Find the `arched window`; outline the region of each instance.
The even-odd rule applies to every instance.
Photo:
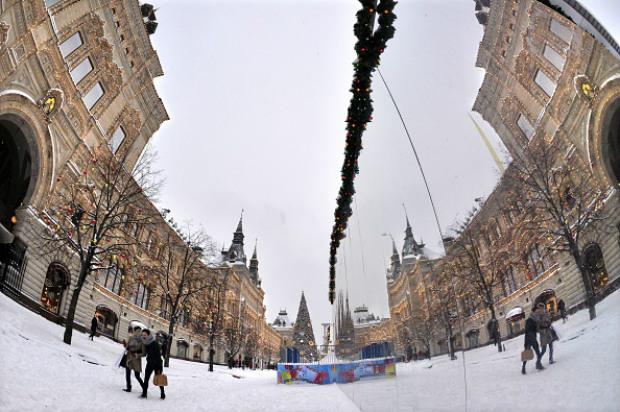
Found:
[[[97,307],[95,315],[98,319],[98,326],[97,328],[101,334],[103,334],[107,336],[114,337],[115,332],[118,321],[118,317],[115,312],[108,308],[102,305]]]
[[[187,358],[188,347],[189,347],[188,343],[184,340],[178,340],[177,343],[177,356],[181,358]]]
[[[55,314],[59,314],[60,310],[60,306],[64,290],[66,290],[69,285],[69,274],[67,268],[58,263],[52,263],[48,268],[44,284],[40,303],[43,308]]]
[[[201,360],[202,356],[203,349],[201,345],[196,343],[194,346],[194,350],[193,357],[195,359]]]

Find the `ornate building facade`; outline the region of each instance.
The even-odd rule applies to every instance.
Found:
[[[37,249],[42,235],[58,213],[57,200],[65,195],[63,189],[91,171],[97,158],[113,159],[126,176],[130,176],[151,137],[169,117],[152,80],[164,73],[149,37],[156,32],[157,22],[153,6],[133,0],[110,0],[95,2],[83,0],[54,0],[10,1],[0,2],[0,286],[3,292],[53,321],[64,324],[80,268],[79,260],[67,250],[47,255]],[[76,307],[74,323],[76,328],[87,329],[94,312],[99,319],[99,332],[113,339],[124,339],[129,325],[140,324],[167,336],[170,315],[158,289],[147,273],[136,270],[157,260],[162,241],[167,235],[183,245],[183,240],[145,195],[137,196],[132,207],[152,217],[148,225],[125,227],[125,234],[135,240],[131,256],[118,257],[118,263],[107,265],[87,277]],[[248,268],[243,253],[241,222],[234,236],[235,257],[230,249],[215,268],[201,262],[200,269],[205,277],[213,273],[227,273],[227,301],[225,321],[230,329],[232,318],[237,317],[237,327],[245,332],[242,358],[268,361],[281,339],[265,322],[264,292],[261,288],[256,250]],[[171,354],[184,359],[208,360],[207,337],[194,327],[192,308],[188,306],[177,319]],[[226,362],[227,345],[218,338],[215,361]]]
[[[414,260],[403,258],[402,266],[395,252],[387,282],[392,325],[397,335],[397,353],[428,351],[434,355],[448,352],[450,347],[467,349],[496,341],[498,331],[502,339],[522,333],[526,315],[536,303],[541,302],[557,317],[557,301],[563,300],[570,312],[585,307],[590,299],[598,301],[617,288],[620,281],[620,206],[618,192],[620,177],[620,63],[615,42],[606,40],[604,30],[578,2],[568,1],[583,17],[576,25],[568,14],[557,12],[538,1],[476,0],[476,18],[485,28],[475,65],[485,70],[484,80],[473,107],[496,131],[513,159],[527,159],[527,154],[541,147],[552,147],[554,154],[545,170],[563,176],[574,174],[571,182],[552,188],[562,201],[560,208],[566,212],[566,226],[585,223],[574,239],[584,271],[578,267],[575,254],[567,253],[569,244],[549,224],[553,211],[542,212],[534,207],[536,201],[526,189],[534,175],[525,175],[517,160],[510,165],[494,190],[455,239],[445,239],[445,256],[432,258],[422,255]],[[474,268],[467,263],[470,251],[495,281],[484,299],[464,280]],[[587,220],[595,212],[602,220]],[[600,28],[591,33],[592,26]]]

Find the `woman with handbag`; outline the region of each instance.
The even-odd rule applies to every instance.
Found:
[[[144,329],[142,332],[142,337],[146,352],[146,360],[145,377],[143,385],[142,384],[143,392],[140,398],[147,398],[148,385],[151,374],[154,372],[156,376],[162,374],[163,370],[163,365],[161,352],[159,344],[148,329]],[[160,395],[161,399],[165,399],[165,395],[164,386],[160,386]]]
[[[525,338],[524,347],[525,349],[522,354],[522,361],[523,361],[521,373],[526,375],[526,362],[527,364],[526,352],[533,350],[536,354],[537,359],[536,364],[536,369],[540,370],[544,369],[541,363],[542,354],[540,352],[538,342],[536,336],[537,336],[538,316],[537,312],[539,307],[534,306],[530,315],[526,322],[525,327]],[[532,359],[531,357],[528,359]]]

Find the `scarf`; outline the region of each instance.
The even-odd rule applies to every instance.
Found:
[[[155,341],[155,337],[152,335],[148,335],[146,339],[143,339],[143,341],[144,345],[148,345],[153,343]]]

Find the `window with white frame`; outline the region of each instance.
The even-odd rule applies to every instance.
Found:
[[[80,47],[83,43],[83,41],[80,32],[77,32],[71,36],[66,40],[59,46],[63,57],[65,58]]]
[[[551,47],[546,44],[543,52],[543,56],[555,67],[560,71],[562,71],[565,65],[566,59]]]
[[[528,140],[531,140],[532,136],[534,135],[535,131],[533,127],[527,119],[522,115],[520,115],[517,121],[517,124],[520,129]]]
[[[550,97],[553,96],[554,90],[555,92],[556,85],[542,70],[538,70],[534,80],[537,85]]]
[[[76,66],[72,70],[71,68],[70,74],[73,80],[76,85],[87,75],[93,70],[93,66],[89,58],[86,58]]]
[[[570,44],[572,33],[571,29],[560,23],[557,20],[551,19],[549,30],[565,42],[565,43]]]
[[[126,136],[126,135],[122,127],[118,127],[118,128],[108,143],[108,144],[110,148],[113,153],[116,153],[121,144],[124,140]]]
[[[88,109],[93,109],[92,108],[103,95],[104,93],[103,89],[100,83],[98,82],[89,92],[84,95],[83,100],[86,105]]]

